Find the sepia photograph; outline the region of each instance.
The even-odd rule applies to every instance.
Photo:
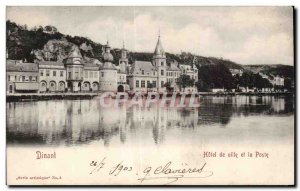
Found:
[[[6,13],[6,53],[6,94],[6,184],[10,186],[80,185],[135,186],[188,185],[209,186],[295,186],[295,138],[296,78],[294,48],[294,7],[286,6],[151,6],[6,6]]]

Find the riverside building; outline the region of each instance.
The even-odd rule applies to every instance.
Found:
[[[163,48],[160,37],[159,37],[153,54],[152,61],[141,61],[137,60],[129,64],[127,53],[129,52],[125,49],[124,43],[121,51],[121,56],[118,67],[113,64],[114,59],[111,53],[111,48],[108,42],[104,46],[103,63],[96,59],[83,59],[78,47],[75,47],[71,52],[68,57],[63,60],[53,61],[38,61],[34,63],[30,63],[13,60],[7,60],[7,94],[20,93],[27,93],[25,92],[36,93],[89,92],[102,92],[106,91],[115,92],[145,92],[152,91],[161,93],[166,91],[177,92],[182,91],[177,83],[177,79],[183,74],[187,75],[196,82],[198,79],[198,71],[195,65],[191,66],[177,63],[176,61],[167,62],[166,54]],[[184,88],[186,93],[197,92],[196,86]]]

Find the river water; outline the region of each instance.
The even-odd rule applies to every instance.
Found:
[[[204,160],[202,155],[203,151],[227,152],[231,151],[242,152],[250,152],[262,151],[267,152],[272,156],[258,165],[256,160],[245,159],[237,161],[227,160],[207,159],[206,161],[211,164],[210,168],[214,170],[215,176],[202,182],[204,184],[233,184],[237,183],[250,184],[261,184],[273,180],[283,184],[289,182],[293,176],[294,138],[294,104],[293,97],[282,96],[204,96],[200,98],[200,106],[196,108],[186,107],[182,108],[160,107],[156,104],[152,104],[149,108],[129,107],[122,106],[106,108],[100,107],[98,99],[88,100],[58,100],[23,102],[8,102],[6,106],[7,112],[7,124],[6,131],[7,135],[8,157],[12,159],[17,158],[21,154],[25,156],[24,161],[32,165],[35,159],[35,150],[54,151],[61,158],[75,157],[75,164],[87,164],[95,152],[100,153],[99,160],[103,157],[118,158],[133,164],[138,164],[140,169],[152,160],[156,165],[161,161],[173,160],[179,162],[183,160],[195,164]],[[256,174],[255,170],[263,169],[270,164],[276,166],[275,172],[287,172],[284,176],[287,180],[278,177],[273,177],[274,173],[266,171],[263,177],[255,178]],[[74,183],[71,174],[68,180],[75,184],[99,184],[96,179],[86,180],[83,171],[88,175],[88,169],[82,168]],[[18,175],[18,170],[23,164],[11,164],[8,159],[8,171],[12,177]],[[246,174],[239,175],[243,181],[235,179],[227,180],[228,173],[240,173],[248,170]],[[38,174],[46,170],[42,163],[37,164],[32,173]],[[107,179],[103,182],[109,184],[124,184],[118,180]],[[59,164],[53,163],[47,163],[47,169]],[[224,165],[228,166],[227,173],[219,167]],[[124,183],[137,184],[134,178]],[[228,168],[234,164],[238,165],[235,169]],[[187,182],[187,184],[195,184],[200,182]],[[63,165],[70,165],[66,160]],[[277,162],[283,162],[287,163],[281,165]],[[51,169],[58,174],[60,171]],[[249,179],[250,174],[253,178]]]
[[[264,141],[270,141],[278,139],[291,138],[293,135],[293,125],[294,105],[292,97],[255,96],[217,97],[208,96],[200,98],[200,108],[163,108],[153,105],[149,108],[144,108],[136,107],[126,108],[121,106],[117,108],[100,108],[98,100],[58,100],[26,102],[13,102],[7,103],[7,141],[9,144],[28,145],[68,145],[66,146],[91,144],[93,142],[98,142],[99,146],[124,145],[131,143],[136,144],[159,145],[169,144],[173,142],[185,144],[185,141],[191,142],[195,141],[228,139],[239,141],[250,141],[253,139],[264,139]],[[248,140],[240,140],[242,135]]]

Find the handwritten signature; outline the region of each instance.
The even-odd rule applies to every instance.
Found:
[[[206,164],[205,162],[200,168],[193,167],[195,168],[185,168],[173,169],[171,166],[172,162],[170,161],[164,165],[158,166],[157,168],[153,169],[152,167],[148,167],[143,171],[144,175],[142,178],[138,178],[138,181],[139,179],[142,184],[142,182],[147,180],[162,179],[167,179],[171,181],[165,184],[170,184],[179,180],[180,179],[203,178],[207,178],[213,175],[212,171],[204,171]],[[188,174],[192,174],[197,176],[186,176]]]
[[[206,162],[198,167],[190,167],[185,163],[184,167],[176,168],[172,167],[172,161],[168,161],[168,162],[162,165],[155,167],[149,166],[144,169],[142,173],[136,172],[132,166],[124,165],[122,160],[118,164],[111,168],[110,167],[108,175],[113,176],[118,176],[122,173],[133,173],[138,176],[137,180],[141,183],[147,181],[163,179],[167,181],[165,184],[170,184],[175,182],[181,179],[198,179],[211,177],[214,173],[212,171],[206,170],[207,163]],[[98,161],[92,161],[89,165],[93,168],[90,172],[91,175],[98,172],[106,166],[106,156],[102,160]]]

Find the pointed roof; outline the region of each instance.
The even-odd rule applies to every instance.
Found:
[[[121,50],[124,51],[126,51],[124,39],[123,42],[123,46]]]
[[[76,47],[78,46],[74,47],[70,54],[69,54],[65,63],[68,64],[82,64],[83,62],[82,63],[83,58],[78,47]]]
[[[165,55],[165,52],[162,45],[160,38],[160,37],[159,35],[158,39],[154,53],[154,55]]]
[[[105,47],[110,48],[110,47],[108,39],[107,42],[105,46]]]

